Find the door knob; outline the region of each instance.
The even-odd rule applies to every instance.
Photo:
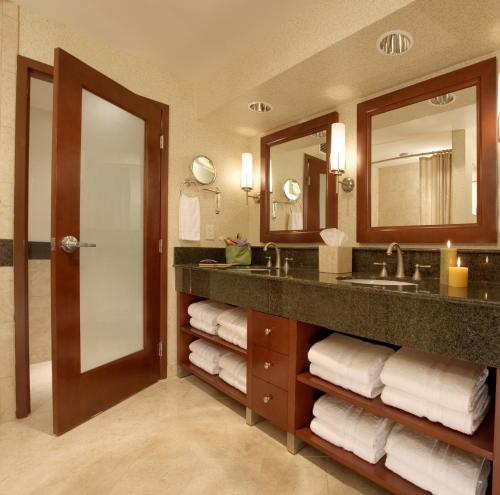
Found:
[[[77,238],[73,236],[66,236],[61,239],[60,248],[67,253],[73,253],[78,249],[82,247],[96,247],[96,244],[92,243],[79,242]]]
[[[265,362],[264,363],[264,368],[267,370],[271,368],[272,364],[271,362],[267,361]]]
[[[270,394],[268,394],[263,397],[263,401],[266,405],[267,404],[272,400],[272,395]]]

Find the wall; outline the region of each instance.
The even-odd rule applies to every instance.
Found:
[[[178,245],[195,245],[220,246],[219,236],[248,231],[248,209],[245,204],[245,198],[239,187],[239,171],[241,154],[248,146],[247,138],[227,134],[197,121],[192,87],[184,81],[177,80],[161,70],[153,61],[126,53],[97,40],[85,37],[63,25],[45,19],[24,8],[19,9],[6,0],[0,0],[1,49],[0,82],[1,99],[0,110],[0,239],[13,239],[13,190],[16,59],[17,53],[52,65],[54,48],[61,47],[135,92],[170,105],[169,181],[168,228],[169,239],[168,260],[170,266],[173,261],[173,246]],[[179,191],[183,180],[190,175],[189,163],[196,154],[206,154],[214,161],[218,172],[216,184],[222,191],[222,213],[216,216],[214,212],[214,196],[208,193],[200,193],[202,200],[202,225],[212,223],[215,227],[215,239],[206,241],[203,228],[201,243],[178,242],[178,207]],[[0,422],[13,418],[15,409],[14,378],[13,267],[0,267]],[[176,308],[173,269],[169,269],[168,301],[169,321],[168,356],[170,373],[174,373],[176,364]]]

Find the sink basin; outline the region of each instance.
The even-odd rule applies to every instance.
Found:
[[[353,284],[369,285],[384,286],[415,286],[418,284],[402,281],[391,280],[383,279],[340,279],[341,281],[346,282]]]

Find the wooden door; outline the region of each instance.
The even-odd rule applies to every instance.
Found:
[[[304,230],[320,230],[326,228],[326,198],[327,182],[328,178],[326,161],[310,155],[304,154],[304,206],[303,210],[304,220]]]
[[[161,361],[158,355],[160,319],[160,162],[161,106],[132,92],[60,49],[55,49],[52,187],[52,331],[54,432],[61,434],[158,380]]]

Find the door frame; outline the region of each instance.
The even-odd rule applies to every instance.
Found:
[[[30,108],[30,78],[34,77],[49,82],[53,82],[53,66],[19,55],[17,59],[15,150],[14,229],[14,240],[13,244],[15,335],[16,418],[23,418],[29,415],[31,411],[30,384],[29,340],[28,262],[29,245],[28,240],[29,130]],[[160,217],[160,239],[163,247],[160,259],[160,341],[162,345],[162,354],[160,358],[160,379],[166,378],[168,366],[167,355],[168,314],[167,312],[168,276],[168,175],[169,117],[169,106],[151,99],[162,109],[161,126],[164,139],[164,146],[161,150]]]

